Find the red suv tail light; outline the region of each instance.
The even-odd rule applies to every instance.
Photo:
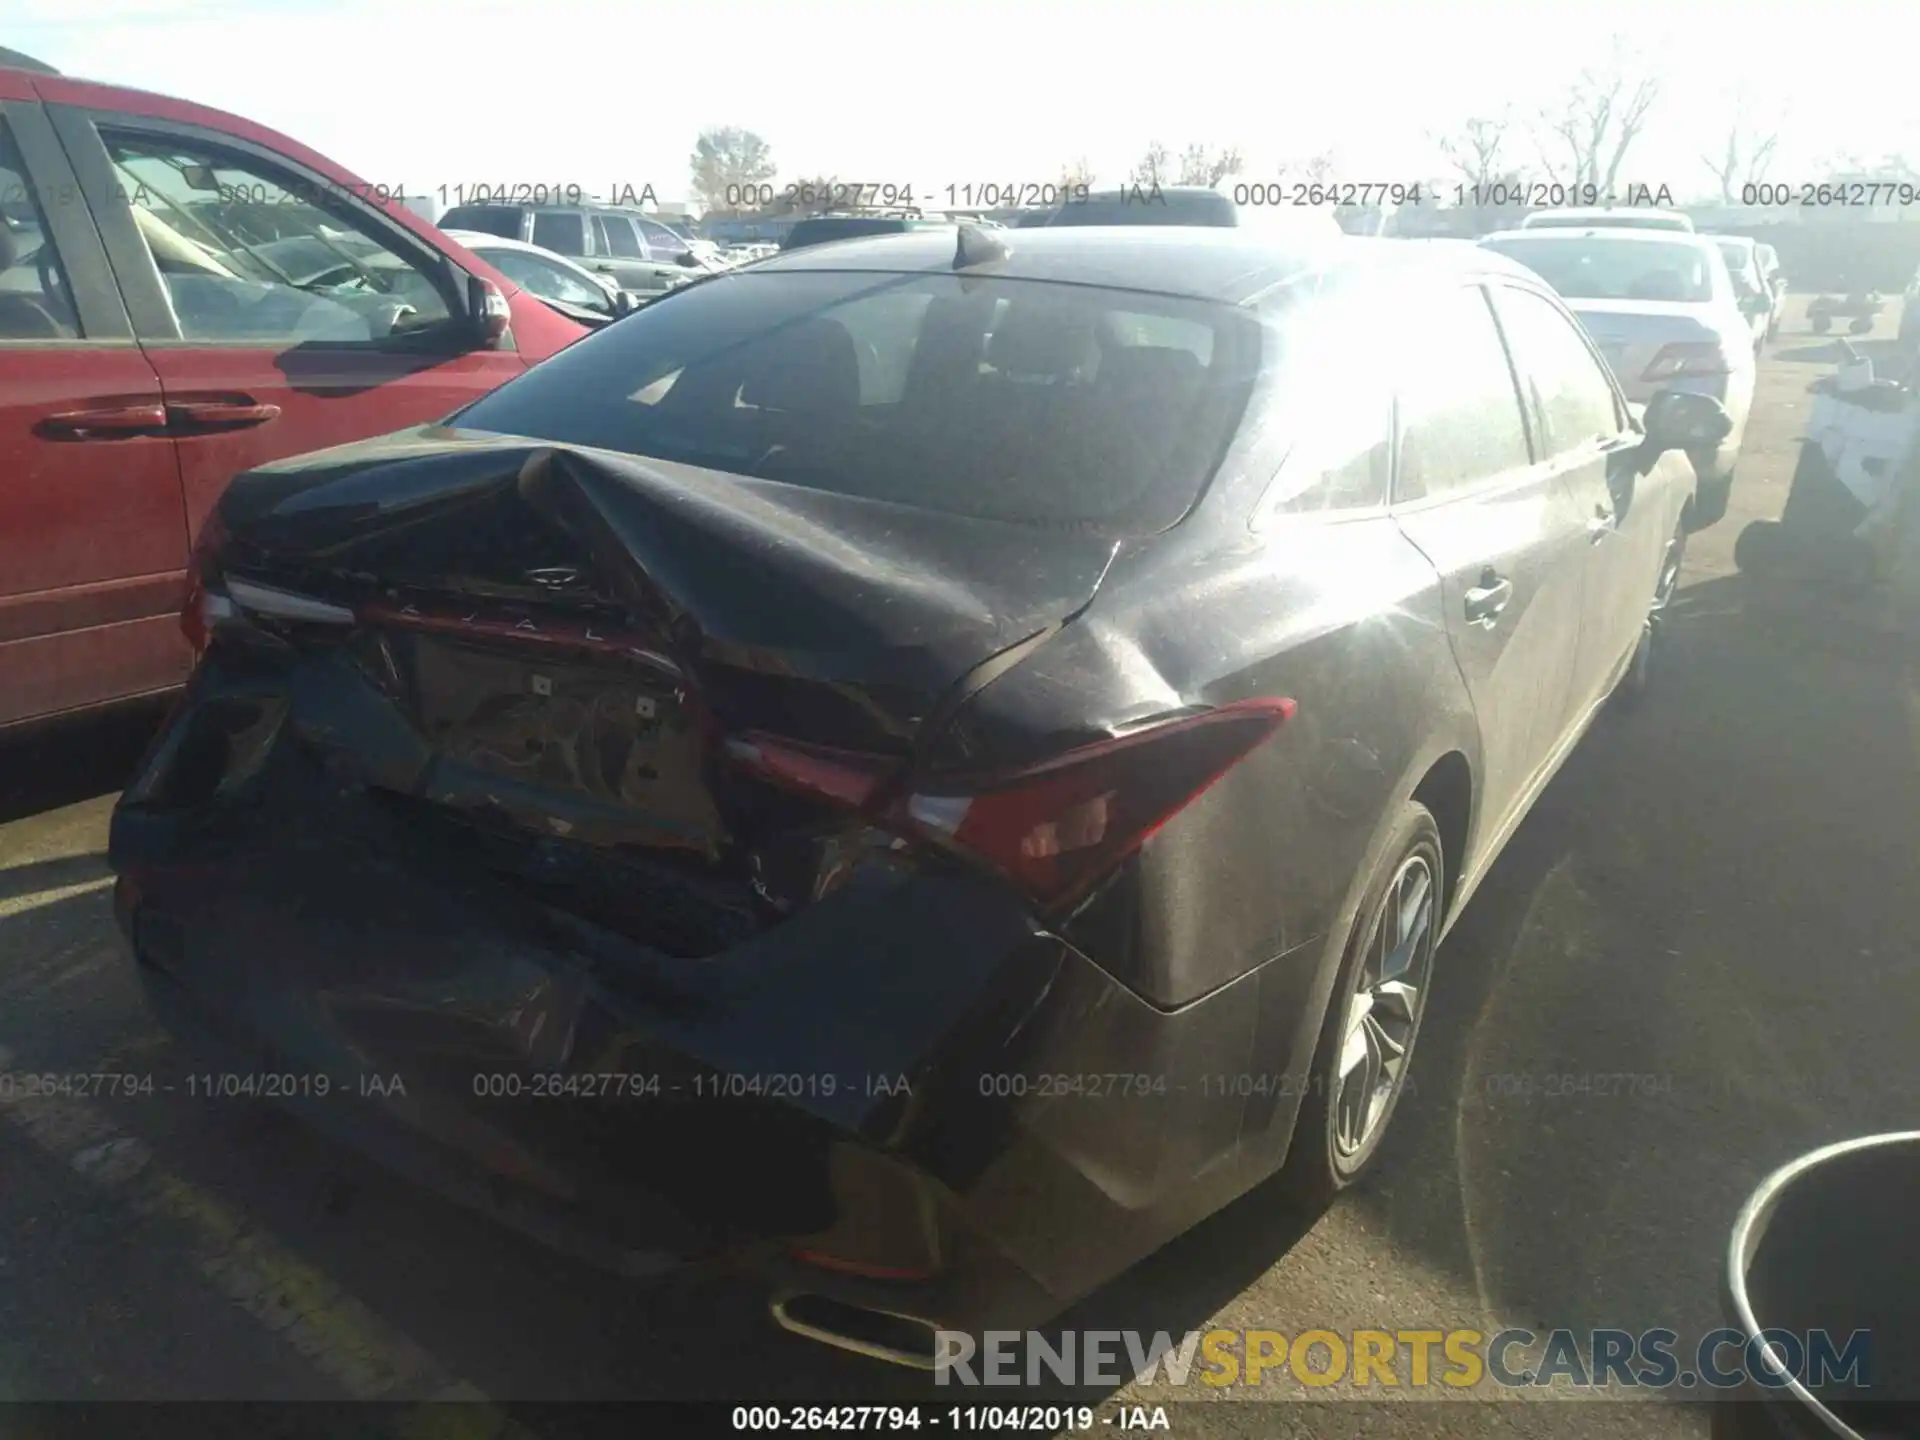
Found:
[[[232,603],[216,589],[219,554],[227,538],[216,509],[207,516],[190,553],[187,578],[187,590],[181,613],[181,628],[197,658],[205,653],[215,627],[219,621],[232,613]]]

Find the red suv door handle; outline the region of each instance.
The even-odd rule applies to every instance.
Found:
[[[167,407],[168,420],[173,429],[217,428],[222,429],[242,428],[267,423],[277,418],[282,411],[278,405],[257,403],[245,398],[232,400],[180,402]]]
[[[37,428],[49,438],[72,440],[116,439],[165,431],[168,424],[168,413],[157,402],[98,407],[58,413],[44,417]]]

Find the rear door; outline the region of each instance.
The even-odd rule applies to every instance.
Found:
[[[1538,452],[1548,470],[1565,484],[1581,515],[1586,536],[1580,635],[1571,700],[1576,716],[1603,698],[1641,633],[1678,513],[1663,469],[1639,476],[1641,446],[1608,370],[1574,320],[1557,303],[1528,288],[1502,283],[1493,286],[1497,312],[1527,401]]]
[[[422,238],[326,175],[249,139],[155,117],[54,106],[48,110],[92,207],[141,345],[159,377],[181,469],[189,525],[195,528],[234,473],[268,461],[440,418],[526,369],[512,348],[480,349],[465,315],[464,274]],[[270,231],[255,222],[262,212],[274,217]]]
[[[1440,572],[1450,638],[1477,714],[1482,737],[1477,842],[1503,833],[1566,734],[1578,638],[1586,535],[1583,520],[1553,466],[1536,462],[1524,409],[1486,291],[1476,285],[1442,285],[1410,299],[1399,356],[1393,513],[1400,526]]]
[[[596,255],[595,266],[612,274],[621,288],[642,293],[656,293],[669,289],[677,277],[676,268],[650,253],[631,217],[616,213],[596,213],[591,218]]]
[[[175,623],[188,547],[174,446],[166,436],[159,378],[139,348],[94,225],[56,137],[24,74],[0,68],[0,724],[165,688],[184,678],[191,655]]]

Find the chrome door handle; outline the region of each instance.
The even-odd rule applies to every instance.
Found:
[[[1482,576],[1484,584],[1466,590],[1464,598],[1465,619],[1471,623],[1491,628],[1511,601],[1513,589],[1512,582],[1504,578],[1495,579],[1490,574]]]
[[[1598,544],[1617,529],[1615,513],[1604,508],[1596,506],[1595,513],[1586,523],[1586,531],[1590,544]]]

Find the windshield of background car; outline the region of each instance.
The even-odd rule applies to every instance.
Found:
[[[1573,214],[1561,215],[1540,213],[1529,217],[1526,223],[1529,229],[1561,229],[1584,228],[1602,224],[1610,228],[1642,229],[1689,233],[1687,220],[1665,216],[1624,214],[1599,217]]]
[[[1517,236],[1483,241],[1484,246],[1528,266],[1548,282],[1564,299],[1579,300],[1654,301],[1702,303],[1715,299],[1712,270],[1707,251],[1693,243],[1604,237],[1554,238]]]
[[[1084,286],[952,275],[758,271],[705,280],[568,349],[460,412],[450,423],[465,428],[618,451],[842,494],[979,518],[1144,535],[1171,525],[1194,503],[1237,431],[1262,363],[1263,326],[1249,311],[1211,303]]]
[[[519,239],[522,211],[515,207],[479,205],[463,205],[450,208],[436,222],[441,230],[465,230],[491,234],[501,238]]]
[[[869,217],[835,217],[801,221],[795,225],[786,238],[785,249],[842,239],[900,233],[908,228],[906,222],[897,218]]]
[[[1113,195],[1095,195],[1084,201],[1067,203],[1054,210],[1047,224],[1053,226],[1171,225],[1234,227],[1237,219],[1236,208],[1228,197],[1211,193],[1170,195],[1148,187]]]

